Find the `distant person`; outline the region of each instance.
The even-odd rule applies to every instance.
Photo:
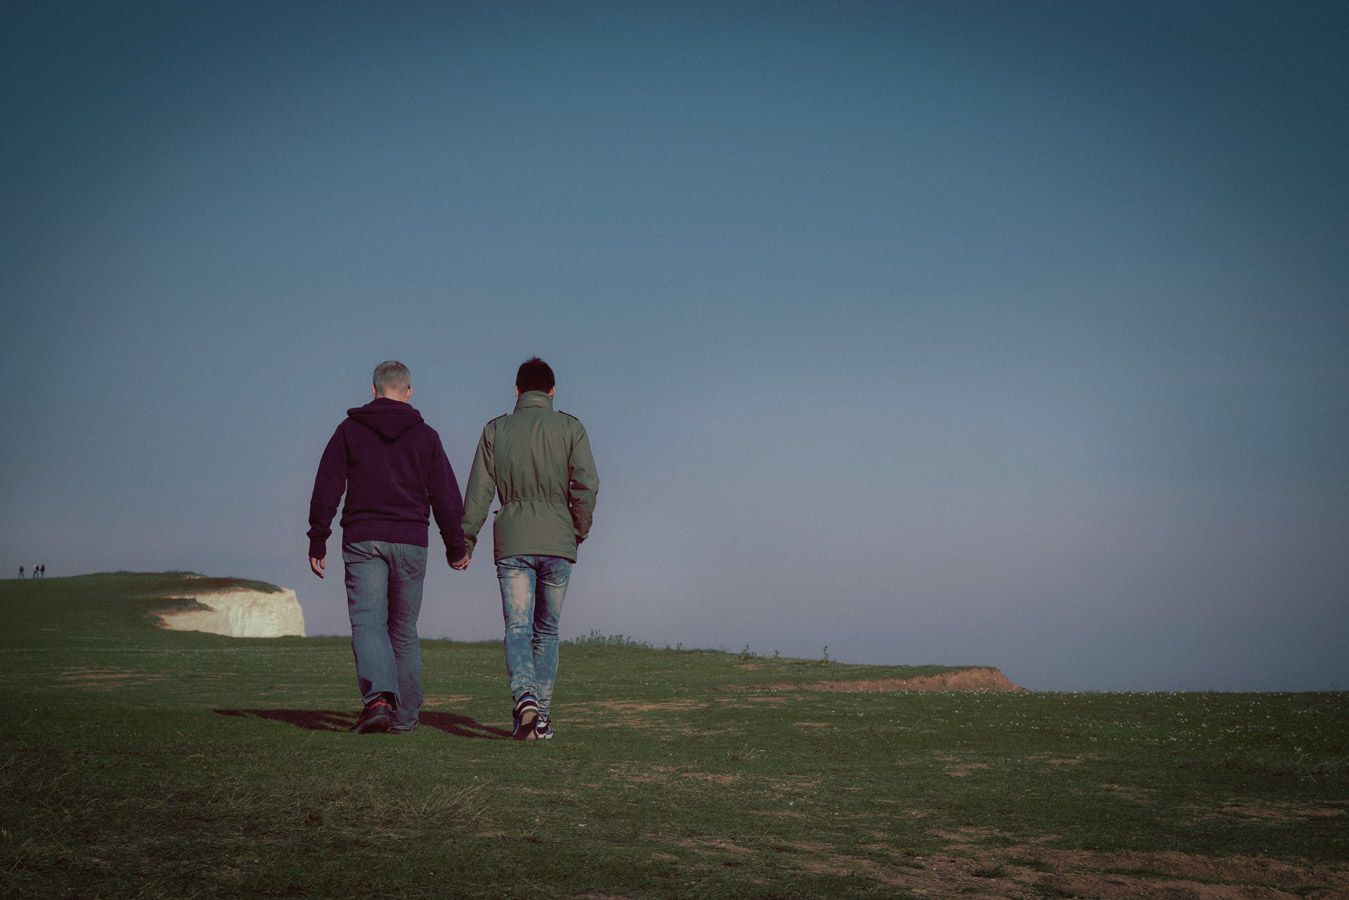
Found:
[[[549,365],[535,356],[517,369],[515,411],[487,422],[478,444],[466,491],[463,527],[470,555],[495,495],[501,503],[493,524],[494,552],[505,623],[505,655],[513,703],[513,737],[524,740],[552,738],[551,706],[558,661],[558,633],[561,610],[577,548],[590,531],[599,483],[586,430],[578,418],[553,410],[555,378]],[[467,557],[453,568],[467,568]]]
[[[358,686],[364,706],[352,730],[358,733],[410,733],[417,725],[422,701],[420,645],[417,630],[428,551],[429,513],[433,513],[450,563],[461,569],[469,562],[462,527],[463,503],[456,479],[438,434],[410,404],[412,390],[410,370],[398,361],[386,361],[374,369],[371,403],[349,410],[323,451],[310,504],[309,559],[312,572],[324,578],[326,545],[339,500],[346,494],[341,520],[343,562]]]
[[[25,578],[25,567],[21,565],[19,568],[19,577],[21,580]]]
[[[38,574],[40,578],[45,578],[45,563],[37,567]]]

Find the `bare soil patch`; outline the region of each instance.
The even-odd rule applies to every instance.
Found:
[[[1012,692],[1025,690],[1012,683],[999,669],[979,667],[925,676],[906,678],[862,679],[793,683],[784,682],[755,685],[730,685],[727,689],[747,691],[792,691],[868,693],[919,691],[924,692],[950,691],[973,692]]]
[[[140,686],[164,680],[166,676],[134,672],[107,667],[85,667],[83,668],[68,668],[59,673],[56,677],[59,682],[97,690],[113,690],[121,687]]]
[[[941,897],[1030,898],[1051,895],[1103,898],[1192,898],[1196,900],[1290,900],[1301,897],[1340,897],[1349,895],[1349,868],[1334,866],[1303,865],[1275,860],[1245,857],[1208,857],[1176,852],[1106,852],[1047,848],[1037,841],[1023,846],[987,847],[979,843],[991,833],[978,829],[934,833],[951,842],[946,851],[923,857],[878,843],[867,843],[865,849],[888,857],[883,860],[811,848],[812,855],[786,861],[806,872],[852,878],[865,878],[916,896]]]
[[[1312,819],[1343,817],[1349,815],[1349,804],[1345,804],[1315,807],[1305,807],[1290,803],[1258,800],[1232,801],[1218,809],[1204,813],[1196,817],[1194,821],[1212,821],[1222,819],[1231,819],[1288,823]]]
[[[1094,757],[1090,755],[1084,755],[1072,757],[1060,757],[1058,758],[1041,755],[1033,755],[1026,758],[1034,761],[1041,762],[1051,766],[1061,767],[1068,766],[1076,766],[1081,764],[1085,761]]]
[[[690,850],[700,855],[718,855],[723,853],[746,854],[753,852],[733,840],[725,839],[695,839],[691,838],[674,841],[676,845]]]
[[[632,714],[693,709],[700,708],[705,705],[699,700],[673,700],[661,702],[626,701],[599,701],[586,705],[600,709],[619,713]]]
[[[428,696],[424,698],[423,703],[424,707],[438,707],[455,706],[471,702],[475,698],[471,695],[456,694],[445,696]]]
[[[706,702],[692,699],[678,699],[658,702],[627,700],[598,701],[582,703],[568,706],[567,718],[570,722],[603,728],[666,729],[679,729],[688,733],[688,724],[670,715],[706,708]]]
[[[1105,793],[1127,802],[1139,805],[1151,805],[1155,803],[1155,792],[1135,786],[1118,784],[1103,784],[1102,789]]]

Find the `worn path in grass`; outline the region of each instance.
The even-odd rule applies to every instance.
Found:
[[[116,575],[0,583],[0,664],[5,682],[5,727],[0,734],[0,896],[159,897],[227,896],[974,897],[1144,896],[1238,898],[1349,896],[1349,698],[1344,694],[1213,694],[1127,695],[957,691],[961,681],[1005,689],[996,672],[939,667],[875,667],[639,647],[598,639],[564,646],[554,742],[521,744],[507,737],[509,703],[499,645],[428,641],[424,651],[428,702],[421,729],[409,737],[349,735],[355,704],[349,642],[339,639],[235,639],[159,629],[153,612],[198,589],[228,584],[176,574]]]

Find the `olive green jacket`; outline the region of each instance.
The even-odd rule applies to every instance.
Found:
[[[576,562],[577,548],[590,531],[599,483],[587,434],[581,422],[569,414],[552,410],[552,399],[546,392],[530,391],[519,396],[514,411],[487,422],[478,444],[466,489],[463,528],[469,553],[473,553],[478,537],[495,496],[501,500],[493,525],[495,560],[518,555],[558,556]]]

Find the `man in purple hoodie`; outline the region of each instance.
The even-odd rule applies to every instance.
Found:
[[[400,362],[386,361],[374,369],[371,403],[350,410],[325,447],[315,481],[309,512],[310,566],[317,577],[324,578],[327,540],[339,501],[346,494],[341,520],[343,562],[358,686],[364,706],[352,730],[359,733],[390,732],[409,733],[416,727],[422,702],[420,646],[416,628],[421,604],[428,549],[429,513],[433,513],[451,564],[464,564],[468,558],[462,526],[463,498],[437,433],[410,404],[412,391],[410,371]]]

